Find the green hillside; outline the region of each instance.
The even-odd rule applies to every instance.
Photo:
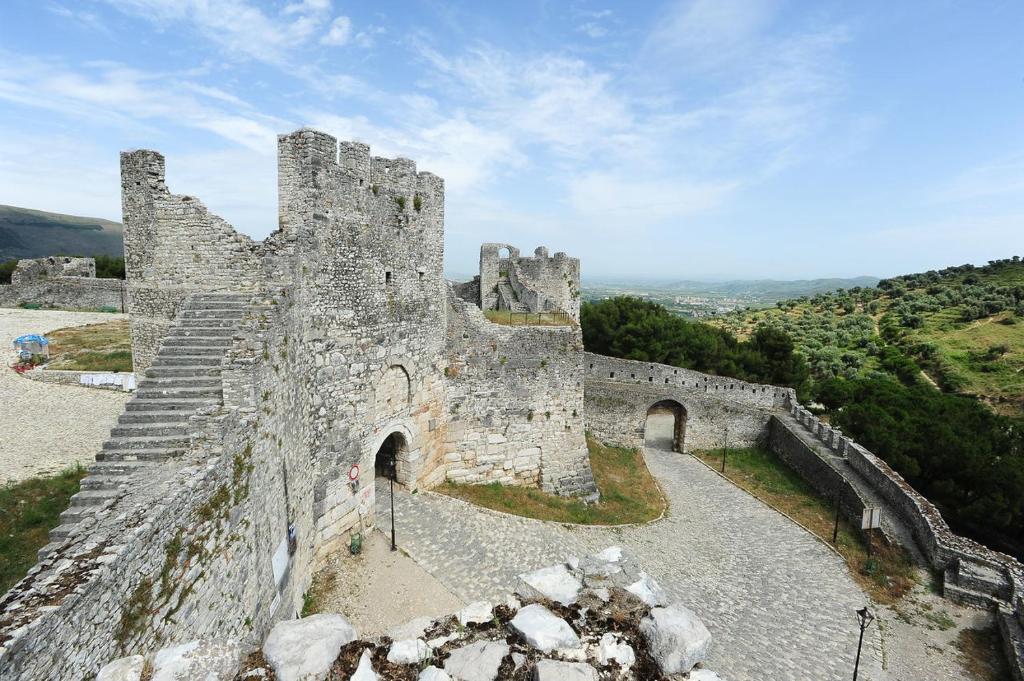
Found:
[[[899,377],[922,369],[924,378],[945,391],[978,397],[999,413],[1011,416],[1024,416],[1024,262],[1017,256],[978,267],[966,265],[881,280],[877,287],[858,287],[780,302],[772,309],[734,312],[711,322],[746,339],[760,326],[774,326],[787,332],[807,359],[815,379],[867,377],[881,372]]]
[[[45,257],[51,255],[98,255],[123,256],[123,229],[120,223],[103,219],[59,214],[11,206],[0,205],[0,262],[12,259]]]

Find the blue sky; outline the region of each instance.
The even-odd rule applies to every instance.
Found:
[[[5,0],[0,6],[0,203],[120,219],[118,151],[152,147],[166,154],[170,189],[196,196],[246,234],[262,239],[277,223],[275,135],[308,125],[371,144],[375,154],[408,156],[447,180],[447,270],[473,273],[480,241],[505,241],[530,251],[539,243],[583,258],[584,277],[635,276],[670,278],[789,278],[897,274],[1024,253],[1024,2],[704,0],[665,2],[352,2],[348,0]]]

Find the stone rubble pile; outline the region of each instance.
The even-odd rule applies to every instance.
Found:
[[[229,641],[197,641],[164,649],[149,658],[134,656],[111,661],[99,674],[96,681],[182,681],[199,678],[214,681],[675,681],[724,681],[715,673],[701,667],[708,655],[711,635],[697,616],[681,604],[670,603],[664,591],[649,575],[634,570],[617,546],[596,554],[520,575],[515,592],[497,603],[477,602],[452,615],[435,620],[420,617],[375,639],[361,639],[343,616],[335,614],[316,615],[275,624],[260,650],[245,656],[237,643]]]

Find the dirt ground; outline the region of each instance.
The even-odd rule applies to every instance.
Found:
[[[337,555],[313,581],[318,590],[317,611],[342,613],[349,619],[361,636],[374,636],[419,617],[428,616],[433,618],[455,612],[466,605],[401,550],[391,552],[389,538],[380,531],[374,530],[367,533],[361,554],[353,557],[347,553]]]
[[[0,419],[0,483],[55,473],[76,463],[91,463],[130,397],[128,393],[38,382],[21,377],[8,367],[16,358],[12,345],[13,339],[23,334],[46,333],[61,328],[127,319],[125,315],[98,313],[0,308],[0,396],[3,415]]]

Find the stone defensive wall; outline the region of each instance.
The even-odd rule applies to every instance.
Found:
[[[677,432],[675,450],[680,451],[720,448],[727,442],[730,447],[746,447],[756,444],[766,431],[772,410],[782,407],[792,390],[768,385],[760,385],[661,364],[619,359],[585,352],[584,358],[586,413],[587,427],[598,439],[624,447],[643,447],[647,410],[656,405],[677,410]]]
[[[446,366],[448,437],[445,458],[448,479],[457,482],[500,482],[504,484],[538,484],[545,490],[562,494],[592,495],[596,490],[590,468],[584,430],[582,340],[579,326],[506,326],[489,322],[474,302],[463,300],[451,289],[449,295],[448,338],[448,362]]]
[[[894,540],[919,553],[929,567],[943,573],[943,595],[952,600],[995,612],[1007,656],[1016,679],[1024,679],[1024,566],[1011,556],[990,549],[951,530],[937,508],[876,455],[815,416],[792,398],[784,410],[771,416],[769,443],[771,449],[820,493],[828,498],[840,498],[843,510],[858,524],[864,506],[882,508],[883,531]]]
[[[185,455],[164,464],[144,466],[126,460],[124,467],[137,467],[110,501],[40,563],[0,600],[0,665],[4,679],[88,678],[109,660],[132,651],[151,650],[165,643],[219,635],[258,643],[276,619],[293,617],[300,607],[312,563],[312,509],[299,501],[310,493],[308,478],[289,464],[275,417],[256,409],[249,380],[258,340],[254,321],[238,341],[221,374],[225,386],[249,384],[249,390],[225,390],[224,404],[190,418],[191,442]],[[289,543],[289,528],[296,540]]]
[[[580,261],[560,251],[549,257],[548,248],[541,246],[535,249],[533,257],[520,256],[520,250],[507,244],[495,243],[486,243],[481,246],[479,287],[480,291],[479,303],[482,309],[509,309],[508,302],[503,300],[499,285],[501,278],[506,277],[516,303],[521,304],[526,311],[535,312],[561,311],[566,313],[578,323],[580,308]],[[505,249],[509,255],[503,258],[500,253]]]
[[[96,278],[94,258],[51,257],[47,258],[20,260],[12,275],[11,284],[0,285],[0,307],[15,307],[27,304],[38,305],[45,308],[80,309],[109,309],[122,312],[126,309],[125,282],[118,279]]]

